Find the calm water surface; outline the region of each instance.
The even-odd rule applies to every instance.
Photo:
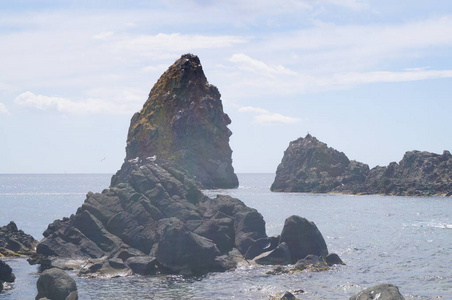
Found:
[[[452,271],[450,265],[452,261],[452,199],[440,197],[394,197],[317,194],[273,193],[268,189],[274,178],[274,174],[239,174],[240,188],[232,190],[205,191],[206,195],[213,196],[219,193],[227,194],[240,199],[247,205],[256,209],[263,215],[266,222],[268,235],[280,234],[286,217],[296,214],[316,223],[326,240],[330,252],[338,253],[347,265],[334,267],[330,271],[317,273],[303,272],[291,275],[265,275],[266,267],[255,267],[243,266],[234,271],[222,273],[212,273],[200,278],[184,278],[177,276],[136,276],[108,279],[86,279],[76,277],[80,299],[266,299],[271,295],[289,290],[303,289],[305,294],[297,295],[301,299],[345,299],[366,287],[380,283],[392,283],[398,285],[406,299],[452,299]],[[6,225],[10,220],[14,220],[19,228],[39,239],[49,223],[55,219],[71,215],[82,204],[88,191],[99,192],[108,187],[111,175],[91,175],[0,175],[0,226]],[[17,277],[12,289],[0,295],[0,299],[33,299],[36,294],[36,281],[38,277],[35,266],[29,266],[25,259],[7,259]]]

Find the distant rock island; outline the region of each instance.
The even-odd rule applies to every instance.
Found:
[[[150,92],[149,96],[141,111],[135,114],[132,118],[128,134],[126,152],[126,161],[138,158],[142,160],[155,155],[158,163],[165,163],[191,176],[203,188],[211,189],[216,188],[234,188],[238,186],[238,180],[232,165],[232,151],[229,145],[229,138],[232,133],[227,127],[231,122],[230,118],[223,111],[220,91],[213,85],[209,84],[205,75],[198,57],[191,54],[185,54],[172,65],[168,69],[158,80]]]
[[[323,193],[332,192],[352,194],[373,194],[411,196],[430,196],[435,195],[452,196],[452,154],[448,151],[444,151],[442,155],[428,152],[414,151],[407,151],[399,163],[393,162],[384,167],[379,166],[369,169],[368,165],[353,160],[349,160],[345,154],[330,147],[309,134],[304,138],[300,138],[290,143],[276,172],[276,176],[270,190],[277,192],[306,192]]]

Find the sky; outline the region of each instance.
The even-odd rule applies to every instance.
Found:
[[[115,173],[124,161],[127,132],[132,115],[141,109],[153,85],[164,71],[184,53],[198,54],[208,81],[219,88],[225,111],[232,119],[230,144],[233,151],[233,165],[237,173],[274,173],[290,142],[309,133],[353,159],[374,166],[400,161],[406,151],[417,150],[441,153],[452,148],[452,2],[441,0],[378,0],[248,0],[167,0],[155,1],[95,0],[9,0],[0,3],[0,173]]]

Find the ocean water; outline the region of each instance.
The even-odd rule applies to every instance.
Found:
[[[297,297],[301,299],[346,299],[364,288],[381,283],[391,283],[397,285],[406,299],[452,299],[452,198],[434,197],[351,196],[347,195],[323,194],[273,193],[268,189],[274,179],[274,174],[239,174],[240,188],[229,190],[215,190],[203,191],[210,197],[219,193],[228,194],[241,200],[249,206],[255,208],[265,217],[268,236],[281,233],[285,219],[291,215],[299,215],[315,222],[325,239],[330,252],[338,254],[347,265],[335,266],[327,272],[302,272],[290,275],[266,275],[267,267],[242,266],[236,270],[223,273],[213,273],[197,278],[185,278],[178,276],[135,276],[107,279],[90,279],[76,277],[76,273],[70,273],[77,281],[80,299],[267,299],[271,296],[285,291],[304,290]],[[0,227],[14,219],[19,228],[39,239],[49,223],[55,219],[71,215],[82,204],[88,191],[100,192],[109,185],[111,175],[0,175]],[[36,293],[37,267],[28,265],[25,259],[6,259],[12,267],[17,278],[11,289],[0,294],[0,299],[34,299]]]

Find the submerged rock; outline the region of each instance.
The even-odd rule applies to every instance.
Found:
[[[382,300],[404,300],[405,298],[401,295],[397,286],[390,284],[381,284],[366,289],[353,296],[348,299],[353,300],[377,300],[375,299]]]
[[[226,256],[235,248],[243,255],[256,240],[266,238],[265,223],[262,216],[254,209],[249,208],[239,200],[226,196],[221,196],[211,199],[203,195],[189,179],[182,174],[177,173],[177,178],[172,175],[173,169],[166,169],[152,162],[142,163],[132,163],[126,162],[113,178],[111,187],[100,193],[88,193],[87,198],[76,214],[53,222],[44,233],[44,238],[37,247],[38,262],[51,267],[58,258],[88,262],[80,275],[93,276],[114,276],[134,273],[145,274],[166,273],[190,275],[201,274],[212,271],[222,271],[235,266]]]
[[[127,139],[126,160],[145,160],[156,155],[156,161],[160,164],[165,163],[192,176],[203,188],[233,188],[238,186],[238,180],[232,165],[232,151],[229,145],[229,138],[232,133],[227,127],[231,122],[230,118],[224,113],[219,91],[215,86],[209,84],[205,75],[198,57],[191,54],[185,54],[172,65],[168,69],[160,78],[151,90],[148,98],[141,111],[135,114],[132,118]]]
[[[35,299],[37,300],[41,299],[62,300],[78,300],[78,295],[77,288],[75,280],[64,271],[57,268],[53,268],[43,271],[37,281],[37,287],[38,293]]]
[[[329,147],[308,134],[305,138],[300,138],[290,143],[277,170],[275,179],[271,187],[271,191],[282,192],[317,192],[321,193],[332,192],[355,194],[413,195],[427,196],[436,195],[443,195],[448,196],[452,195],[452,156],[448,150],[441,155],[427,152],[414,151],[406,152],[402,160],[398,163],[394,162],[385,167],[378,166],[371,169],[365,164],[349,160],[345,154]]]
[[[19,230],[16,224],[12,221],[7,225],[0,228],[0,256],[23,256],[30,255],[35,252],[36,247],[38,243],[32,236],[25,233],[21,230]]]

